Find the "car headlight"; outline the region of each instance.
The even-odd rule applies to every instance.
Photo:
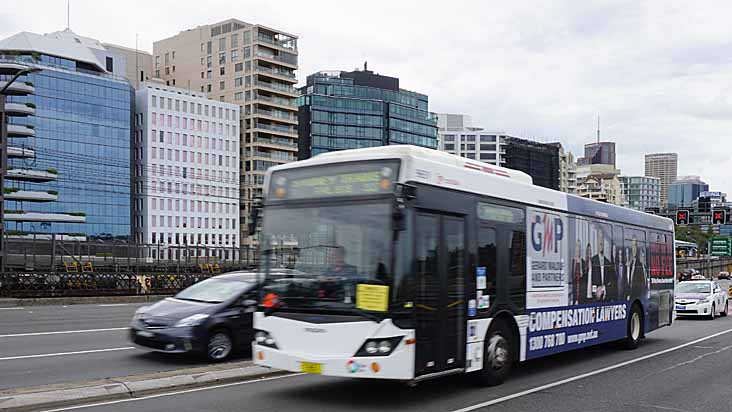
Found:
[[[699,303],[707,303],[711,301],[712,300],[712,296],[708,296],[699,300]]]
[[[172,326],[175,327],[188,327],[195,326],[200,324],[211,315],[205,314],[194,314],[179,321]]]
[[[268,332],[260,330],[256,330],[254,335],[256,344],[259,345],[276,349],[279,349],[274,339]]]
[[[354,356],[358,357],[379,356],[388,356],[394,351],[404,336],[396,336],[398,337],[378,338],[368,339],[361,347]]]
[[[141,319],[144,314],[145,314],[149,307],[150,306],[144,306],[139,308],[135,311],[135,312],[133,316],[133,321],[136,321]]]

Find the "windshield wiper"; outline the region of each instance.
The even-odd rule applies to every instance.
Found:
[[[190,301],[202,303],[209,303],[214,304],[221,303],[221,301],[213,301],[197,299],[192,298],[188,298],[176,297],[176,299],[187,301]]]

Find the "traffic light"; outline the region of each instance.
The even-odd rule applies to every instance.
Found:
[[[726,211],[722,210],[718,211],[713,211],[712,216],[712,223],[715,224],[725,224],[726,222]]]
[[[676,223],[679,225],[688,225],[689,223],[689,212],[686,210],[678,210],[676,213]]]

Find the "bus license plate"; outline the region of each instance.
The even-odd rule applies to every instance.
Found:
[[[317,363],[305,362],[301,362],[301,371],[305,373],[314,374],[322,374],[322,364]]]
[[[685,306],[683,305],[676,305],[676,310],[685,310]]]

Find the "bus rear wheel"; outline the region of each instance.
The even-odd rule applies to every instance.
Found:
[[[628,320],[626,337],[622,342],[625,349],[631,350],[638,347],[643,331],[643,317],[641,307],[637,303],[632,306]]]
[[[510,331],[507,325],[500,320],[496,320],[491,326],[488,331],[484,342],[483,359],[483,368],[475,373],[479,383],[486,386],[495,386],[501,384],[509,375],[511,371],[515,353],[515,347],[512,341]]]

